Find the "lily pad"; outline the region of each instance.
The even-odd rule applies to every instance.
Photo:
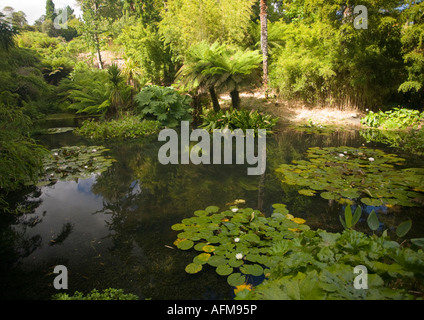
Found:
[[[224,276],[230,275],[233,271],[233,268],[226,264],[222,265],[221,265],[216,268],[216,271],[219,275]]]
[[[412,168],[402,169],[398,167],[404,165],[405,160],[393,154],[388,154],[378,149],[343,147],[337,147],[319,148],[309,148],[306,155],[309,160],[294,161],[290,164],[282,164],[276,171],[281,173],[281,180],[284,184],[300,186],[299,194],[312,197],[317,191],[321,191],[320,196],[325,199],[338,201],[342,198],[359,201],[363,196],[362,203],[375,206],[386,204],[396,204],[404,206],[419,206],[419,201],[414,201],[424,194],[422,187],[424,180],[424,173],[422,168]]]
[[[245,276],[239,273],[234,273],[230,275],[229,275],[227,279],[228,284],[231,286],[236,287],[241,285],[246,282],[246,280]]]
[[[191,240],[189,240],[185,239],[178,243],[177,247],[182,250],[188,250],[192,248],[194,244],[195,243]]]
[[[302,195],[309,196],[314,196],[316,195],[316,191],[308,189],[301,189],[303,190],[299,190],[298,193]],[[312,189],[312,186],[311,187]]]
[[[194,263],[190,263],[190,264],[186,266],[185,271],[190,274],[195,274],[201,271],[202,269],[202,265],[200,264]]]
[[[193,259],[193,262],[199,264],[203,264],[207,263],[211,256],[209,253],[202,253],[200,254]]]
[[[260,276],[262,275],[264,270],[263,269],[260,265],[256,264],[251,265],[247,264],[246,264],[241,267],[240,266],[240,271],[245,274],[249,274],[255,276]]]

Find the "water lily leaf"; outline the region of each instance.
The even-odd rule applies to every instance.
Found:
[[[222,265],[219,265],[216,269],[216,271],[219,275],[224,276],[230,275],[233,271],[233,268],[226,264]]]
[[[231,286],[236,287],[241,285],[246,282],[246,280],[245,276],[239,273],[234,273],[230,275],[229,275],[227,279],[228,284]]]
[[[361,198],[361,202],[368,206],[378,207],[379,206],[383,205],[382,200],[380,199],[372,199],[367,197],[365,198]]]
[[[336,200],[340,198],[340,197],[337,193],[329,192],[323,192],[319,195],[323,198],[327,200]]]
[[[179,231],[184,230],[184,228],[187,226],[183,224],[175,224],[170,228],[175,231]]]
[[[314,196],[316,195],[316,191],[308,189],[301,189],[303,190],[299,190],[298,193],[302,195],[309,196]]]
[[[194,215],[199,216],[205,216],[209,214],[210,213],[205,210],[198,210],[194,212]]]
[[[184,239],[183,241],[182,239],[182,241],[178,243],[177,247],[182,250],[188,250],[192,248],[194,244],[195,243],[191,240]]]
[[[240,267],[240,271],[245,274],[250,274],[254,276],[261,276],[263,273],[263,269],[260,265],[256,264],[251,265],[249,264],[244,264],[244,265]]]
[[[214,251],[215,251],[215,247],[211,245],[206,245],[201,249],[205,252],[210,253]]]
[[[221,265],[227,264],[228,261],[229,260],[222,256],[218,256],[214,255],[209,258],[207,262],[208,264],[214,267],[217,267]]]
[[[211,254],[207,253],[202,253],[200,254],[193,259],[193,262],[199,264],[203,264],[207,263],[209,259],[211,256]]]
[[[208,213],[215,213],[219,211],[219,207],[215,206],[210,206],[208,207],[204,210]]]
[[[201,271],[202,269],[202,265],[200,264],[194,263],[190,263],[190,264],[186,266],[185,271],[190,274],[195,274]]]
[[[234,258],[230,258],[228,261],[228,263],[231,267],[236,268],[237,268],[244,264],[243,260],[238,260]]]

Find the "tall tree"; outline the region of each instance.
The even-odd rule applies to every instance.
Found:
[[[47,0],[46,3],[46,13],[45,20],[48,20],[53,22],[56,17],[55,10],[55,6],[53,0]]]
[[[269,80],[268,63],[268,7],[267,0],[260,0],[260,10],[261,32],[261,48],[263,56],[263,86],[265,93],[266,97],[268,97],[268,84]]]
[[[105,7],[101,0],[79,0],[78,2],[80,6],[83,13],[83,17],[84,23],[83,31],[88,41],[94,45],[95,51],[97,57],[99,69],[103,69],[104,66],[101,54],[100,39],[100,34],[104,32],[102,25],[102,20],[101,9]]]

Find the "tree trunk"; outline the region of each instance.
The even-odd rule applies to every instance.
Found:
[[[268,60],[268,23],[267,21],[268,13],[267,14],[268,9],[267,0],[260,0],[260,10],[261,32],[261,48],[263,55],[263,87],[265,94],[266,98],[268,98],[268,85],[269,81]]]
[[[218,97],[214,88],[212,87],[210,87],[209,90],[213,105],[213,108],[216,113],[220,111],[221,110],[219,102]]]
[[[97,32],[94,35],[96,51],[96,53],[98,61],[99,69],[103,69],[103,63],[101,55],[99,39]]]
[[[234,89],[230,94],[232,101],[232,105],[234,109],[239,109],[240,107],[240,98],[239,91],[236,89]]]

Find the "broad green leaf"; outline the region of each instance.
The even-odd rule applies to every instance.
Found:
[[[416,245],[422,247],[424,247],[424,238],[413,238],[415,239],[411,239],[411,242]]]
[[[219,275],[224,276],[230,275],[233,271],[233,268],[226,264],[222,265],[221,265],[216,268],[216,271]]]
[[[179,223],[180,224],[175,224],[170,228],[175,231],[179,231],[184,230],[184,229],[186,226],[186,225]]]
[[[217,267],[221,265],[225,265],[228,261],[224,256],[218,256],[214,255],[209,258],[207,262],[208,264],[214,267]]]
[[[350,205],[347,205],[345,209],[345,223],[347,228],[351,228],[352,226],[352,213]]]
[[[202,269],[202,265],[200,264],[194,263],[190,263],[192,264],[187,265],[185,269],[186,272],[190,274],[195,274],[201,271]]]
[[[229,275],[227,279],[227,281],[229,285],[234,287],[242,285],[246,280],[245,276],[239,273],[234,273],[230,275]]]
[[[219,211],[219,207],[215,206],[210,206],[208,207],[204,210],[208,213],[215,213]]]
[[[207,253],[202,253],[200,254],[193,259],[193,262],[199,264],[203,264],[207,263],[209,259],[211,256],[211,254]]]
[[[185,239],[181,241],[180,241],[177,246],[179,249],[184,250],[188,250],[192,248],[194,244],[194,242],[190,240]]]
[[[374,210],[369,214],[369,215],[367,219],[367,223],[370,229],[374,231],[376,231],[379,227],[380,222],[379,221],[377,216]]]
[[[355,210],[352,220],[352,226],[356,225],[356,224],[359,220],[362,214],[362,210],[360,206],[358,205]]]
[[[244,264],[244,265],[240,267],[240,271],[245,274],[250,274],[254,276],[261,276],[263,273],[263,269],[260,265],[256,264],[251,265],[249,264]]]
[[[409,218],[409,220],[402,222],[396,229],[396,235],[399,237],[403,237],[408,233],[412,226],[412,222]]]

